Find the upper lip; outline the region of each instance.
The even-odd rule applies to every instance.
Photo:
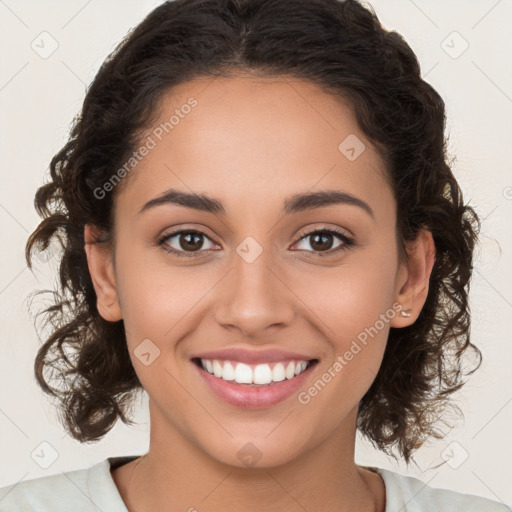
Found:
[[[255,350],[239,348],[230,348],[220,350],[204,352],[196,355],[191,359],[198,358],[212,360],[230,360],[240,362],[247,364],[257,364],[269,362],[276,362],[290,360],[308,361],[315,358],[308,355],[277,349]]]

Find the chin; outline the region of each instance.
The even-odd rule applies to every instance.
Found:
[[[280,438],[272,441],[263,437],[259,437],[251,438],[247,435],[242,439],[231,439],[222,447],[217,445],[210,450],[206,447],[206,453],[212,458],[223,464],[237,468],[241,470],[249,470],[268,469],[278,467],[286,464],[299,456],[299,449],[296,442],[290,441],[287,443],[282,443]]]

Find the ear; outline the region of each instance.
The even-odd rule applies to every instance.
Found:
[[[417,237],[414,241],[407,243],[406,249],[409,260],[401,263],[397,276],[395,291],[395,301],[399,303],[404,311],[411,316],[403,316],[399,310],[390,323],[391,327],[405,327],[414,323],[419,315],[428,295],[429,286],[429,282],[435,259],[435,246],[431,232],[423,227],[418,233]]]
[[[108,321],[114,322],[122,319],[122,314],[119,302],[113,265],[111,249],[99,244],[94,243],[101,232],[92,225],[85,225],[84,231],[85,247],[89,271],[93,283],[97,298],[97,308],[102,317]]]

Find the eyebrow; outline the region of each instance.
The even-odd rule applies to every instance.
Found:
[[[337,204],[342,204],[354,206],[361,208],[374,218],[374,213],[369,204],[354,195],[338,190],[328,190],[310,193],[296,194],[285,200],[282,211],[286,214],[290,214]],[[155,207],[162,205],[173,204],[200,211],[216,214],[225,215],[226,211],[220,200],[208,196],[204,194],[194,194],[181,191],[174,189],[169,189],[157,197],[150,200],[140,209],[139,214]]]

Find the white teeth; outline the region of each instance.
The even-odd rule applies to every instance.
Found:
[[[285,380],[285,372],[283,363],[279,363],[274,366],[272,373],[272,380],[277,382]]]
[[[253,383],[261,385],[270,383],[273,379],[273,372],[268,364],[260,364],[255,367],[254,372],[253,379]]]
[[[243,363],[232,363],[228,361],[211,360],[201,359],[201,365],[207,372],[217,377],[227,381],[234,381],[240,384],[250,384],[263,385],[283,381],[286,379],[291,379],[303,372],[309,364],[305,361],[291,361],[285,366],[281,361],[274,365],[272,369],[268,363],[251,366]]]
[[[247,384],[251,384],[253,379],[253,373],[251,367],[247,365],[242,363],[237,363],[234,375],[234,379],[237,383],[241,384],[243,383]],[[229,363],[224,365],[223,378],[226,380],[232,380],[225,376],[225,370]]]
[[[304,361],[297,364],[295,370],[295,375],[297,375],[305,370],[306,366],[307,366],[307,362],[304,362]]]
[[[289,379],[293,378],[295,375],[295,365],[293,361],[291,361],[286,368],[285,373],[286,378]]]
[[[223,366],[222,377],[223,379],[228,381],[236,379],[235,378],[235,371],[232,364],[230,362],[226,362]]]
[[[214,360],[212,364],[213,366],[213,373],[216,377],[221,378],[223,373],[223,368],[219,361],[218,360]],[[200,359],[203,364],[203,368],[205,365],[205,360]],[[206,370],[209,371],[207,367],[206,366]]]

